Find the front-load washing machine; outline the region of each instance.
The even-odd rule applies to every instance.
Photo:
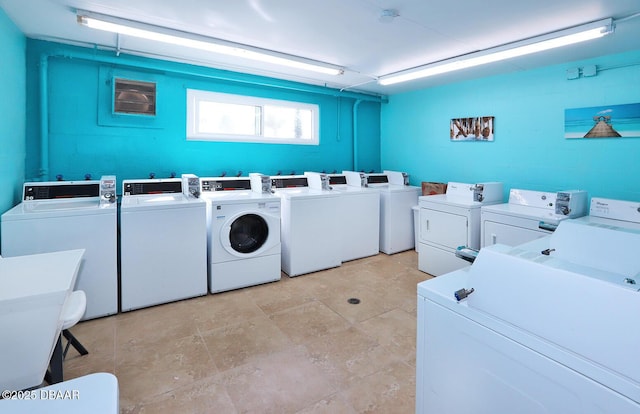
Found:
[[[271,183],[272,187],[281,200],[281,268],[288,276],[292,277],[340,266],[342,262],[340,251],[341,247],[339,222],[335,220],[335,214],[342,209],[342,199],[338,191],[309,189],[307,177],[303,175],[290,175],[288,176],[271,176]]]
[[[339,192],[342,199],[342,209],[335,214],[335,219],[340,221],[341,260],[344,262],[375,255],[379,253],[380,222],[380,191],[369,191],[365,188],[347,185],[346,176],[342,174],[328,174],[328,183],[332,189]],[[309,179],[310,188],[321,188],[321,173],[305,173]]]
[[[77,249],[86,249],[74,289],[84,291],[87,298],[86,311],[82,319],[86,320],[118,313],[117,236],[117,206],[115,194],[116,178],[112,176],[104,176],[99,180],[40,182],[29,182],[24,184],[22,202],[2,215],[2,255],[8,257]]]
[[[281,280],[280,203],[280,198],[270,192],[252,191],[249,177],[209,177],[201,179],[201,197],[207,201],[207,212],[209,271],[209,289],[211,293],[216,293]]]
[[[207,261],[206,204],[203,200],[190,195],[188,190],[183,194],[182,179],[178,178],[160,179],[124,180],[121,206],[120,229],[121,285],[121,311],[127,311],[207,294]]]
[[[406,173],[385,170],[383,173],[369,174],[347,171],[343,171],[347,178],[348,184],[369,189],[369,191],[378,191],[380,195],[380,203],[379,226],[380,230],[379,241],[379,251],[388,254],[392,254],[408,250],[414,249],[415,243],[413,207],[418,204],[418,198],[421,191],[420,187],[408,185],[408,177]]]
[[[468,266],[469,262],[456,256],[457,249],[462,246],[474,250],[480,250],[481,222],[481,205],[502,203],[503,191],[502,183],[492,182],[473,184],[449,182],[445,194],[432,195],[419,197],[420,210],[419,215],[419,231],[418,268],[422,271],[437,276]]]
[[[517,189],[510,189],[508,203],[501,204],[487,205],[481,207],[481,248],[497,243],[514,246],[551,234],[562,220],[584,216],[587,212],[587,205],[588,199],[586,191],[576,190],[555,192],[545,192]]]

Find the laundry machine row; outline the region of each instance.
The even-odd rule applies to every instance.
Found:
[[[201,180],[190,173],[178,178],[127,180],[122,181],[122,197],[118,219],[114,177],[104,177],[102,181],[26,183],[23,203],[3,215],[3,236],[5,256],[83,247],[87,249],[77,289],[85,290],[88,298],[86,319],[127,311],[188,298],[259,284],[280,279],[280,198],[270,193],[264,194],[252,191],[248,177],[214,177]],[[103,309],[107,296],[109,300],[109,309]]]
[[[87,249],[76,288],[87,293],[87,310],[84,320],[193,297],[279,280],[281,269],[291,277],[338,266],[343,262],[384,252],[389,254],[413,248],[413,228],[410,209],[417,201],[417,188],[403,185],[405,178],[401,173],[387,172],[362,179],[361,173],[345,172],[333,176],[335,191],[330,188],[330,178],[325,174],[311,173],[295,176],[210,177],[202,179],[186,174],[179,178],[123,180],[120,208],[116,202],[116,178],[108,175],[99,180],[25,183],[22,203],[2,215],[2,255],[12,256],[78,248]],[[396,210],[401,193],[406,193],[402,206]]]

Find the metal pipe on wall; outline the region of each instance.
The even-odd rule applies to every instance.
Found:
[[[357,117],[358,112],[358,108],[362,101],[361,99],[357,99],[354,103],[353,108],[353,171],[358,171],[359,166],[358,165],[358,115]]]
[[[40,58],[39,74],[40,84],[40,89],[39,93],[40,99],[40,128],[41,138],[39,178],[42,181],[48,181],[49,177],[49,160],[48,111],[48,55],[42,55]]]

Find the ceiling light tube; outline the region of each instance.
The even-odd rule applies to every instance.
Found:
[[[598,38],[614,32],[612,19],[606,19],[600,21],[529,39],[445,60],[435,63],[383,76],[378,79],[378,83],[382,85],[390,85],[398,83],[441,74],[526,55]]]
[[[141,23],[85,11],[77,10],[77,23],[90,28],[164,43],[247,59],[331,75],[338,75],[344,73],[344,68],[308,59],[226,41]]]

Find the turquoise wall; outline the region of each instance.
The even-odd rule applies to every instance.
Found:
[[[47,78],[49,137],[49,180],[60,174],[67,180],[82,179],[86,173],[98,178],[101,174],[116,174],[119,180],[127,178],[145,178],[153,171],[157,177],[167,177],[171,172],[213,176],[226,172],[231,175],[238,173],[261,172],[268,174],[312,171],[353,169],[353,105],[360,96],[335,90],[177,63],[122,55],[116,59],[114,53],[97,51],[30,39],[27,44],[28,84],[27,177],[39,180],[40,158],[39,62],[42,56],[68,56],[48,58]],[[313,103],[320,105],[320,146],[186,141],[186,92],[188,88],[207,90]],[[155,119],[131,116],[114,116],[111,112],[111,80],[114,75],[157,82],[158,114]],[[362,101],[358,110],[359,165],[361,169],[380,169],[380,102]]]
[[[464,82],[391,96],[381,111],[381,151],[383,168],[401,170],[410,173],[412,183],[418,185],[421,181],[462,182],[503,181],[507,201],[509,187],[544,191],[556,191],[564,189],[585,189],[593,196],[635,200],[640,200],[640,138],[602,139],[564,139],[564,109],[640,102],[640,50],[633,52]],[[495,116],[495,140],[491,142],[450,142],[449,125],[451,118]],[[566,80],[566,69],[596,64],[599,69],[598,76]]]
[[[26,67],[25,62],[26,40],[24,36],[7,16],[4,11],[0,8],[0,49],[2,53],[2,63],[0,63],[0,89],[2,97],[0,101],[0,213],[6,211],[19,201],[21,187],[24,180],[25,162],[26,77],[25,72]]]

